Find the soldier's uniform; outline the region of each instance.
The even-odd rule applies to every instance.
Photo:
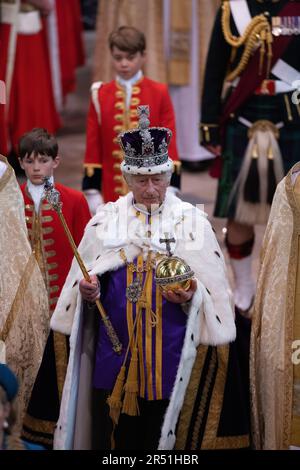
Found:
[[[6,126],[8,143],[13,149],[17,148],[19,138],[26,132],[35,127],[46,127],[50,132],[54,132],[60,127],[60,120],[56,110],[53,93],[50,66],[43,22],[39,10],[29,2],[13,0],[0,1],[0,41],[1,45],[0,64],[0,79],[6,82],[7,101],[6,118]]]
[[[68,273],[73,257],[73,252],[57,213],[53,210],[47,201],[42,198],[39,205],[39,209],[37,212],[33,200],[25,182],[21,187],[24,199],[26,222],[31,246],[43,275],[49,298],[49,320],[50,320]],[[49,448],[52,447],[53,434],[58,416],[61,397],[68,360],[69,344],[69,338],[64,335],[50,331],[40,368],[34,385],[26,415],[24,421],[23,436],[33,442],[38,442]],[[60,192],[64,216],[77,246],[80,243],[85,227],[89,220],[90,214],[84,195],[80,192],[59,184],[55,184],[56,189]]]
[[[284,174],[299,160],[300,150],[300,104],[292,103],[292,96],[297,87],[296,80],[300,80],[300,2],[283,0],[275,1],[257,1],[233,0],[224,2],[217,15],[208,54],[202,103],[201,141],[205,144],[216,145],[222,143],[222,169],[215,212],[215,216],[236,218],[236,194],[229,197],[242,165],[248,143],[249,128],[259,120],[266,120],[274,124],[279,134],[278,142],[281,152]],[[245,47],[232,47],[224,30],[228,25],[231,30],[232,36],[241,37],[241,32],[249,26],[243,15],[243,4],[247,6],[250,21],[263,14],[269,23],[272,31],[272,49],[274,48],[276,39],[283,39],[279,36],[287,36],[290,40],[283,53],[271,68],[269,80],[265,80],[267,75],[268,44],[264,55],[261,73],[258,66],[254,74],[247,75],[250,85],[256,75],[261,78],[261,82],[250,95],[226,116],[221,117],[226,109],[226,104],[237,85],[239,78],[248,73],[249,61],[241,72],[230,81],[230,88],[225,91],[225,100],[221,98],[223,85],[226,78],[243,61],[242,57]],[[293,4],[293,16],[287,15],[280,17],[282,9],[289,4]],[[226,25],[225,4],[230,5],[230,20]],[[249,202],[259,203],[264,201],[255,200],[255,193]],[[250,51],[251,55],[258,44],[254,42]],[[253,220],[253,222],[267,222],[267,216],[262,220]],[[242,217],[241,222],[246,222]]]
[[[219,161],[219,184],[214,216],[225,217],[251,227],[258,223],[266,223],[276,185],[299,158],[300,152],[300,106],[297,97],[297,87],[300,83],[300,2],[285,0],[254,1],[244,0],[225,0],[217,14],[209,48],[203,94],[202,105],[201,142],[205,145],[222,145],[222,155]],[[249,240],[240,246],[227,243],[230,257],[239,261],[251,255],[253,240]]]

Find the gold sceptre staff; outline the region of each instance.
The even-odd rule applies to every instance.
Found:
[[[48,177],[44,177],[44,186],[45,196],[52,208],[52,209],[56,211],[59,217],[69,241],[77,261],[84,277],[86,281],[91,282],[91,279],[88,272],[78,251],[75,243],[66,221],[62,212],[62,203],[60,199],[60,195],[59,191],[54,188],[53,185]],[[99,311],[106,330],[106,332],[112,344],[113,349],[117,354],[121,354],[122,349],[122,345],[119,340],[113,326],[102,305],[98,298],[95,302],[97,307]]]

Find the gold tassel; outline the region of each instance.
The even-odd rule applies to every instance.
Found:
[[[126,368],[124,364],[120,370],[115,383],[114,388],[110,396],[108,397],[107,402],[109,406],[110,410],[110,416],[115,426],[116,425],[118,424],[120,414],[122,405],[122,397],[124,385]]]
[[[258,148],[256,142],[253,146],[252,151],[252,155],[250,156],[254,159],[257,159],[259,157],[258,152]]]
[[[138,398],[137,400],[139,388],[138,383],[138,348],[135,346],[133,350],[126,382],[124,387],[125,393],[123,403],[122,413],[124,413],[131,416],[135,416],[139,415]]]
[[[265,48],[266,34],[264,30],[262,30],[260,34],[261,44],[260,50],[259,67],[259,75],[261,75],[263,71],[263,65],[265,52]]]

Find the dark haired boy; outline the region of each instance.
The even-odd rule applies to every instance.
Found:
[[[101,202],[116,201],[120,195],[128,193],[127,185],[121,174],[120,167],[122,156],[117,140],[117,135],[121,132],[138,126],[138,118],[136,109],[138,105],[149,104],[151,111],[151,125],[170,128],[173,134],[169,150],[170,155],[175,164],[175,170],[170,184],[178,189],[180,185],[180,166],[176,144],[175,117],[172,103],[166,85],[149,79],[143,76],[142,69],[146,59],[146,42],[144,34],[140,31],[132,27],[123,26],[109,34],[109,47],[111,52],[113,67],[116,73],[116,79],[108,83],[96,82],[91,86],[91,100],[87,123],[86,153],[84,162],[85,174],[83,181],[83,189],[85,193],[92,213],[96,212],[97,207]]]
[[[48,133],[45,129],[36,128],[22,136],[19,142],[19,161],[27,176],[27,182],[21,186],[25,204],[26,222],[32,249],[38,262],[47,288],[49,301],[49,321],[63,286],[71,264],[73,253],[58,216],[44,198],[43,177],[49,177],[53,180],[54,172],[60,162],[57,142],[54,136]],[[58,416],[62,390],[68,359],[68,337],[51,331],[45,349],[42,362],[34,386],[24,422],[23,433],[24,437],[34,442],[38,442],[51,448],[54,430]],[[55,182],[55,187],[60,193],[63,206],[63,213],[76,244],[80,243],[86,225],[90,218],[90,214],[86,200],[82,193]]]

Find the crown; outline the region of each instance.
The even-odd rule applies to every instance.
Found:
[[[124,153],[124,160],[120,166],[123,172],[135,174],[144,174],[159,173],[172,170],[173,164],[168,154],[168,147],[172,134],[170,129],[162,127],[149,127],[150,123],[149,119],[150,111],[148,105],[137,106],[137,111],[139,118],[139,128],[129,130],[119,134],[118,139],[121,147]]]

